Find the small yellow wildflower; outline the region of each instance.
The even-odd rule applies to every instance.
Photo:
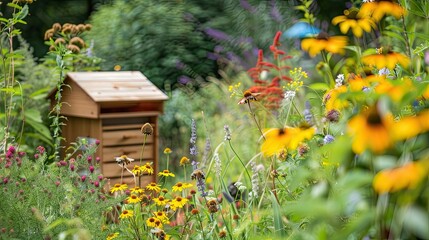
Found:
[[[184,156],[184,157],[181,158],[180,162],[180,166],[183,166],[190,163],[190,159]]]
[[[182,191],[187,188],[191,187],[194,185],[187,183],[177,182],[172,188],[173,192],[178,191],[178,192]]]
[[[145,173],[152,175],[154,173],[154,169],[152,168],[151,163],[146,163],[145,165],[141,166],[141,170],[144,174]]]
[[[153,201],[157,204],[155,205],[161,206],[165,206],[169,201],[170,200],[163,197],[164,196],[160,196],[156,198],[153,198]]]
[[[119,217],[119,218],[123,219],[133,217],[133,210],[123,210]]]
[[[188,201],[188,199],[180,197],[177,197],[171,201],[170,204],[170,208],[174,211],[178,208],[183,208],[183,207]]]
[[[153,212],[154,215],[157,219],[161,220],[163,224],[169,224],[170,222],[168,217],[166,213],[167,212],[161,211],[157,211],[159,212]]]
[[[152,190],[156,192],[160,192],[161,188],[159,187],[161,186],[153,182],[149,184],[146,186],[147,191],[148,190]]]
[[[164,154],[171,154],[172,152],[172,150],[171,149],[167,147],[167,148],[164,149]]]
[[[144,189],[141,188],[137,186],[133,188],[128,189],[130,190],[130,193],[140,194],[144,193]]]
[[[127,203],[130,204],[139,203],[141,200],[141,198],[134,194],[131,194],[126,200]]]
[[[161,220],[158,219],[154,217],[150,217],[150,218],[146,220],[146,225],[149,226],[147,227],[158,228],[162,229],[163,225],[161,221]]]
[[[143,174],[143,172],[142,168],[138,165],[134,165],[133,169],[131,170],[133,174],[136,174],[134,175],[139,176]]]
[[[119,236],[119,233],[117,232],[113,233],[112,233],[107,236],[106,240],[110,240],[114,239]]]
[[[171,173],[169,170],[163,170],[163,171],[158,173],[158,176],[171,177],[169,176],[174,177],[175,177],[175,174]]]
[[[123,191],[127,189],[128,188],[127,184],[115,184],[110,190],[111,193],[113,193],[117,191]]]

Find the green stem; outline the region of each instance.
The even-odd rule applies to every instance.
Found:
[[[253,119],[256,124],[259,131],[262,137],[265,139],[265,137],[259,124],[256,118],[256,115],[251,107],[250,101],[247,101],[247,103],[248,107]]]
[[[147,139],[147,135],[145,134],[144,133],[144,138],[141,151],[140,159],[140,163],[139,163],[141,167],[144,152],[145,144]]]
[[[245,165],[239,156],[236,152],[232,145],[230,140],[228,141],[229,143],[229,145],[231,149],[234,153],[235,155],[243,166],[246,173],[248,177],[250,182],[251,182],[251,177]]]

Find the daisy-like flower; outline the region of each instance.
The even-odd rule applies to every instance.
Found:
[[[407,78],[405,78],[394,80],[386,79],[379,81],[375,88],[374,88],[376,93],[381,94],[385,94],[389,96],[393,101],[397,102],[401,100],[408,93],[412,92],[416,90],[416,88],[411,79]]]
[[[390,132],[392,128],[393,120],[390,115],[381,116],[376,107],[374,106],[366,110],[355,116],[349,121],[348,126],[348,133],[353,137],[352,144],[352,148],[355,153],[359,154],[363,152],[368,149],[376,153],[382,153],[387,149],[393,144],[393,140],[391,137]]]
[[[311,57],[315,57],[318,54],[323,50],[335,54],[344,54],[345,51],[344,48],[347,44],[347,37],[343,36],[334,36],[330,37],[326,32],[322,32],[315,38],[307,38],[302,40],[301,45],[301,46],[303,50],[308,52]]]
[[[373,187],[376,192],[380,194],[386,193],[390,192],[391,193],[399,191],[405,189],[411,189],[416,187],[420,183],[423,178],[427,176],[428,170],[428,160],[421,161],[411,162],[399,167],[391,169],[386,169],[381,171],[377,173],[373,180]]]
[[[154,191],[156,192],[160,192],[161,188],[159,187],[161,186],[153,182],[149,184],[146,186],[147,191],[148,190]]]
[[[159,228],[162,229],[163,227],[162,221],[158,219],[155,217],[151,217],[146,220],[146,225],[149,227],[155,228]]]
[[[123,155],[119,157],[115,157],[115,159],[118,165],[120,165],[122,167],[129,164],[133,161],[135,160],[131,158],[130,158],[125,155]]]
[[[140,194],[144,193],[144,189],[141,188],[137,186],[133,188],[131,188],[129,189],[131,194],[135,193],[133,194]]]
[[[347,92],[347,88],[344,84],[340,86],[335,88],[327,91],[324,96],[323,99],[323,104],[324,102],[326,112],[328,112],[332,110],[341,110],[349,106],[349,101],[346,100],[348,99],[342,99],[338,97],[343,93]]]
[[[183,191],[184,189],[192,187],[194,185],[187,183],[177,182],[172,188],[173,192],[177,191],[178,192]]]
[[[153,212],[154,215],[157,219],[161,220],[163,224],[169,224],[170,222],[168,217],[166,213],[167,212],[161,211],[157,211],[159,212]]]
[[[172,150],[171,149],[167,147],[167,148],[164,149],[164,154],[171,154],[172,152]]]
[[[365,65],[374,66],[378,69],[381,69],[386,68],[391,70],[394,69],[397,64],[402,65],[400,66],[407,67],[410,63],[410,59],[405,55],[401,53],[390,51],[384,51],[385,53],[384,54],[382,48],[379,49],[377,49],[375,54],[367,55],[362,57],[362,61]]]
[[[131,194],[126,200],[127,203],[130,204],[139,203],[141,200],[142,199],[138,196],[134,194]]]
[[[115,184],[110,190],[111,193],[113,193],[117,191],[123,191],[127,189],[128,188],[127,184]]]
[[[385,15],[391,15],[398,19],[402,16],[406,14],[406,9],[401,6],[393,1],[383,0],[384,1],[379,1],[367,2],[363,3],[361,8],[360,11],[362,14],[369,15],[377,22],[381,20]]]
[[[134,165],[133,169],[131,171],[134,175],[139,176],[143,174],[144,173],[142,169],[139,165]]]
[[[114,233],[110,233],[106,238],[106,240],[111,240],[117,238],[119,235],[120,234],[116,232]]]
[[[151,175],[154,173],[154,170],[152,166],[151,167],[151,163],[146,163],[146,164],[140,167],[142,172]]]
[[[171,201],[170,204],[170,208],[174,211],[178,208],[183,208],[183,207],[188,201],[188,199],[180,197],[177,197]]]
[[[305,128],[307,127],[298,127],[294,128],[288,127],[287,128],[275,129],[277,128],[267,130],[264,134],[265,140],[261,147],[261,150],[264,156],[271,156],[279,153],[284,150],[295,150],[300,143],[311,138],[315,133],[315,128],[311,127]]]
[[[351,29],[354,35],[359,38],[363,36],[363,31],[367,32],[371,32],[371,30],[376,28],[376,25],[374,21],[368,14],[364,14],[356,8],[350,8],[352,9],[345,10],[343,15],[332,18],[332,23],[335,25],[339,24],[341,33],[345,34]]]
[[[190,159],[184,156],[184,158],[183,156],[180,160],[180,166],[182,166],[186,165],[190,163]]]
[[[163,197],[164,196],[160,196],[156,198],[153,198],[153,202],[154,201],[156,205],[161,206],[165,206],[169,201],[170,200]]]
[[[119,218],[124,219],[129,218],[134,216],[132,215],[134,215],[132,210],[123,210],[119,217]]]
[[[166,170],[162,170],[164,171],[158,173],[158,176],[171,177],[175,177],[175,174],[171,173],[167,168]]]

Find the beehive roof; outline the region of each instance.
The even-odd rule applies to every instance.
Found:
[[[103,72],[72,72],[68,73],[66,79],[70,79],[86,92],[90,98],[96,102],[106,102],[129,101],[143,101],[166,100],[169,98],[151,82],[139,71],[105,71]]]

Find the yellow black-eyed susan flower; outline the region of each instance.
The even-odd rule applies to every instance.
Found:
[[[395,2],[387,0],[381,0],[383,1],[379,1],[367,2],[363,3],[360,12],[362,12],[362,14],[369,15],[377,22],[381,20],[385,15],[391,15],[398,19],[406,14],[406,10],[402,6]]]
[[[383,51],[382,49],[378,49],[375,54],[367,55],[362,57],[362,61],[365,65],[374,66],[379,70],[384,68],[393,69],[394,69],[397,64],[398,64],[406,68],[410,63],[410,59],[405,55],[401,53],[390,51]]]
[[[293,128],[289,127],[285,128],[278,128],[268,129],[264,134],[265,140],[261,147],[261,150],[264,156],[271,156],[285,150],[295,150],[301,142],[309,139],[313,136],[315,132],[315,128],[311,127],[306,128],[300,127]]]
[[[123,191],[127,189],[128,188],[127,184],[118,184],[120,183],[116,184],[110,189],[111,194],[112,193],[113,193],[117,191]]]
[[[347,37],[343,36],[329,36],[326,32],[322,32],[315,38],[309,38],[303,39],[301,43],[301,47],[304,51],[308,52],[311,57],[314,57],[322,51],[326,51],[335,54],[344,54],[345,50],[344,49],[348,42]]]
[[[373,180],[373,187],[375,191],[380,194],[387,193],[391,193],[399,191],[405,189],[410,189],[414,188],[427,176],[428,172],[428,160],[424,160],[422,161],[410,162],[402,166],[396,168],[388,169],[383,170],[377,173]]]
[[[126,200],[127,203],[132,204],[141,202],[141,198],[138,196],[134,194],[131,194]]]
[[[347,92],[347,88],[345,85],[341,85],[341,86],[328,90],[325,94],[323,98],[323,104],[324,102],[326,112],[329,112],[333,110],[339,111],[349,106],[350,104],[348,100],[347,99],[343,99],[339,97],[341,94]]]
[[[144,193],[144,189],[141,188],[137,186],[133,188],[128,189],[130,190],[130,193],[139,194],[140,194]]]
[[[178,196],[179,197],[174,198],[170,203],[170,208],[174,211],[178,208],[183,208],[183,207],[188,201],[188,199]]]
[[[146,164],[140,167],[142,172],[145,173],[152,175],[154,172],[154,170],[152,166],[151,167],[151,163],[146,163]]]
[[[158,212],[153,212],[153,214],[157,219],[162,220],[160,221],[164,224],[169,224],[170,222],[168,217],[166,213],[167,212],[161,211],[156,211]]]
[[[345,10],[343,15],[332,18],[332,23],[335,25],[339,24],[340,30],[344,35],[351,29],[354,36],[358,37],[358,38],[362,37],[364,31],[367,32],[371,32],[371,30],[376,28],[376,24],[369,14],[364,14],[364,12],[360,12],[358,8],[350,8],[352,9]]]
[[[175,174],[174,174],[167,169],[166,170],[162,170],[164,171],[158,173],[158,176],[171,177],[175,177]]]
[[[390,130],[392,126],[393,122],[393,118],[389,115],[381,116],[376,107],[377,106],[373,106],[359,114],[355,116],[349,121],[348,126],[348,130],[352,138],[352,147],[353,151],[359,154],[363,152],[368,149],[375,153],[381,153],[388,149],[392,145],[394,140],[392,138],[390,134]]]
[[[173,192],[177,191],[179,192],[184,190],[184,189],[192,187],[194,185],[187,183],[177,182],[172,188]]]
[[[160,192],[161,188],[159,187],[161,186],[153,182],[151,183],[149,183],[146,187],[147,190],[155,191],[156,192]]]
[[[151,217],[146,220],[146,225],[149,227],[156,228],[160,228],[160,230],[163,226],[161,220],[160,220],[155,217]]]
[[[134,213],[133,215],[133,210],[123,210],[119,217],[119,218],[124,219],[128,218],[133,217]]]
[[[166,197],[160,196],[156,198],[153,198],[153,202],[154,201],[156,205],[160,206],[164,206],[171,200],[164,198]]]

